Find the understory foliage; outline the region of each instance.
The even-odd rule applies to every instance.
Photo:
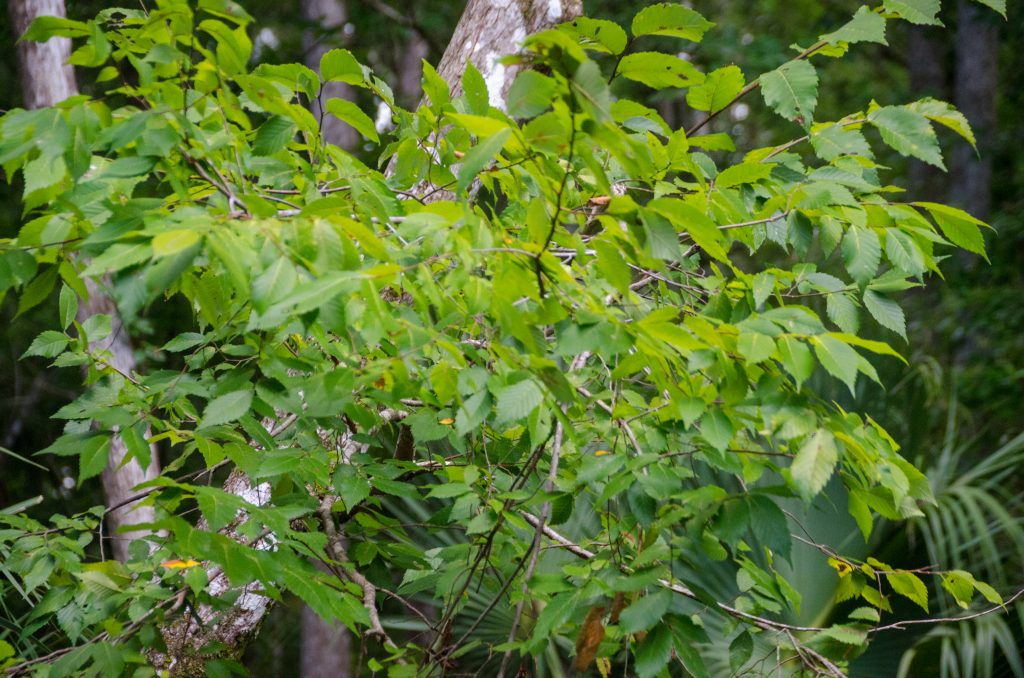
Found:
[[[45,110],[11,110],[0,121],[0,159],[7,178],[22,177],[26,220],[17,237],[0,242],[0,292],[17,294],[20,314],[59,293],[59,315],[24,356],[87,372],[85,393],[55,414],[67,422],[64,435],[42,452],[76,459],[82,484],[103,471],[114,435],[142,465],[159,448],[164,473],[138,491],[160,516],[126,564],[107,559],[99,528],[105,508],[38,521],[16,507],[0,512],[3,607],[18,627],[0,634],[0,665],[19,672],[112,674],[168,664],[163,632],[204,606],[222,610],[230,624],[241,588],[275,600],[290,594],[366,638],[366,664],[398,676],[571,661],[577,669],[655,676],[672,663],[695,676],[709,675],[704,647],[725,642],[732,671],[800,671],[839,676],[890,618],[894,601],[904,598],[926,610],[940,589],[962,606],[1001,604],[997,590],[956,568],[905,570],[808,540],[788,508],[829,497],[852,516],[866,542],[877,520],[914,520],[935,502],[927,480],[877,422],[818,397],[807,382],[817,371],[853,390],[884,360],[899,360],[906,322],[897,297],[933,273],[957,247],[984,256],[983,223],[954,207],[909,201],[873,157],[878,144],[942,168],[935,126],[974,140],[964,116],[936,99],[860,110],[836,121],[815,121],[819,61],[840,57],[857,42],[884,42],[887,22],[936,23],[937,2],[887,1],[794,53],[793,59],[749,82],[735,65],[704,73],[675,54],[714,26],[682,5],[656,4],[639,11],[629,29],[587,17],[531,37],[507,66],[523,66],[505,99],[469,64],[460,98],[425,64],[425,104],[412,113],[395,107],[389,87],[343,49],[326,53],[318,73],[298,64],[250,66],[249,16],[228,0],[162,0],[154,10],[108,9],[91,22],[40,18],[26,38],[74,37],[73,64],[95,72],[96,92]],[[671,90],[707,121],[753,90],[793,127],[793,141],[777,147],[736,150],[728,134],[669,128],[656,111],[620,95],[637,89]],[[793,626],[802,599],[788,564],[795,549],[811,547],[819,577],[838,576],[839,612],[830,627]],[[139,351],[139,372],[119,374],[98,344],[112,331],[110,316],[75,319],[87,277],[106,285]],[[356,103],[320,98],[322,81],[347,82],[386,106],[393,126],[385,135]],[[358,157],[322,141],[311,107],[342,119],[365,138]],[[212,647],[198,653],[208,672],[229,671],[241,647]],[[177,312],[179,335],[155,338],[146,316]],[[728,581],[713,591],[701,583],[722,562]]]

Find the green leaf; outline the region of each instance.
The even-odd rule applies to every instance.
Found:
[[[49,358],[53,358],[62,353],[69,343],[69,337],[62,332],[51,330],[47,330],[38,335],[22,355],[22,357],[37,356]]]
[[[854,335],[839,333],[829,333],[829,335],[850,345],[860,347],[880,355],[885,355],[897,358],[906,363],[906,360],[888,344],[884,342],[865,339]]]
[[[790,61],[773,71],[761,76],[760,81],[763,96],[766,103],[781,116],[790,120],[801,120],[808,125],[812,119],[817,100],[818,76],[813,66],[806,60]]]
[[[368,480],[357,473],[354,467],[348,464],[339,464],[333,478],[333,484],[348,511],[352,510],[370,496],[371,488]]]
[[[978,592],[982,594],[988,602],[998,605],[1003,605],[1004,601],[1001,595],[991,586],[987,583],[975,580],[974,582],[974,586]]]
[[[67,37],[71,38],[88,36],[91,32],[88,24],[83,22],[71,20],[63,17],[51,16],[39,16],[34,19],[25,32],[18,41],[28,41],[45,42],[52,37]]]
[[[751,529],[756,538],[764,545],[787,560],[790,558],[792,543],[787,517],[780,507],[770,497],[763,495],[752,495],[748,499]]]
[[[737,339],[737,350],[745,359],[749,364],[755,364],[767,360],[775,351],[775,343],[772,338],[763,334],[757,332],[741,331]]]
[[[235,421],[247,413],[252,403],[253,393],[249,388],[232,392],[216,398],[210,401],[205,408],[199,427],[200,429]]]
[[[469,112],[476,115],[487,115],[490,106],[487,84],[483,77],[471,61],[467,61],[462,80],[463,89],[468,107]]]
[[[116,244],[109,247],[89,264],[83,272],[84,276],[93,276],[103,273],[118,271],[149,259],[152,255],[152,247],[150,242],[134,244]]]
[[[714,181],[717,188],[727,188],[747,184],[755,183],[767,178],[771,173],[773,165],[765,163],[746,162],[733,165],[721,171]]]
[[[635,37],[646,35],[657,35],[677,37],[695,42],[701,41],[705,32],[712,27],[713,23],[708,21],[696,11],[675,3],[658,3],[645,8],[636,14],[632,22],[631,31]]]
[[[858,284],[863,285],[870,281],[876,273],[881,260],[881,247],[878,236],[872,229],[852,225],[847,231],[842,242],[841,252],[846,269]]]
[[[294,136],[296,132],[296,128],[293,122],[287,117],[275,115],[268,119],[257,131],[253,143],[253,153],[258,156],[269,156],[281,151]]]
[[[672,592],[663,590],[653,594],[642,596],[622,611],[620,615],[620,626],[625,633],[635,633],[648,630],[660,622],[662,618],[667,612],[672,599]]]
[[[699,110],[714,113],[727,107],[736,97],[746,84],[742,71],[736,65],[729,65],[711,72],[706,77],[703,83],[689,89],[686,96],[686,100],[690,107]]]
[[[423,71],[423,88],[424,92],[430,100],[432,108],[439,108],[450,102],[450,92],[448,84],[439,76],[434,68],[425,59],[421,63]]]
[[[778,353],[781,364],[794,378],[798,387],[813,374],[814,364],[810,349],[802,342],[793,337],[783,336],[778,341]]]
[[[204,517],[207,521],[209,529],[217,531],[227,525],[235,519],[239,510],[245,506],[245,502],[239,498],[217,488],[210,487],[196,486],[194,490],[197,503]]]
[[[456,193],[463,193],[482,170],[490,164],[501,150],[512,132],[511,129],[506,128],[485,139],[471,149],[462,159],[457,178]]]
[[[816,354],[821,365],[832,375],[847,385],[849,389],[853,393],[858,370],[858,355],[854,349],[844,342],[829,336],[815,336],[810,339],[814,344]]]
[[[556,85],[555,81],[551,78],[533,70],[523,70],[518,74],[509,91],[507,105],[509,115],[520,118],[530,118],[536,116],[550,108],[555,97]]]
[[[926,266],[922,252],[911,236],[901,230],[893,228],[885,229],[886,237],[886,253],[891,263],[904,273],[911,275],[918,275],[924,273]]]
[[[635,667],[636,675],[640,678],[652,678],[660,673],[668,663],[672,654],[672,637],[671,632],[667,626],[659,623],[641,642],[635,653]]]
[[[158,160],[158,158],[147,156],[131,156],[118,158],[105,167],[99,174],[105,179],[114,178],[128,178],[145,175],[150,173]]]
[[[829,319],[845,332],[855,334],[859,328],[859,311],[851,296],[845,293],[831,293],[826,298],[826,308]]]
[[[320,76],[325,82],[338,81],[358,86],[365,86],[365,80],[363,69],[350,51],[343,49],[331,49],[321,57],[319,68]]]
[[[945,205],[928,202],[914,202],[915,206],[926,208],[941,229],[946,238],[958,246],[975,253],[979,254],[988,259],[985,249],[984,238],[979,227],[987,225],[961,209]]]
[[[879,14],[862,5],[857,11],[852,19],[846,24],[834,32],[821,36],[820,40],[833,44],[843,42],[851,44],[862,42],[873,42],[888,45],[885,36],[886,20]],[[934,1],[938,4],[938,0]]]
[[[591,18],[581,16],[570,22],[560,24],[559,29],[575,37],[582,47],[589,50],[617,55],[625,50],[628,40],[626,33],[619,25],[611,21]]]
[[[975,591],[974,580],[973,576],[964,571],[953,570],[948,572],[942,573],[941,578],[942,586],[952,595],[959,606],[964,609],[967,609],[973,597]]]
[[[620,62],[617,74],[657,90],[673,87],[687,87],[702,80],[702,76],[692,64],[678,57],[658,52],[637,52],[625,56]]]
[[[832,433],[825,429],[819,429],[809,438],[805,441],[798,451],[790,468],[791,476],[805,501],[809,501],[821,491],[830,479],[838,461],[838,450]]]
[[[189,229],[175,229],[157,234],[153,239],[151,244],[154,259],[174,255],[189,249],[200,241],[200,236],[196,231]]]
[[[927,117],[906,107],[890,106],[880,108],[868,115],[868,119],[879,131],[884,142],[899,153],[919,159],[941,169],[945,169],[936,135]]]
[[[85,480],[99,475],[107,465],[111,438],[107,435],[93,435],[82,442],[78,451],[79,457],[79,476],[78,480],[79,486]]]
[[[351,126],[364,137],[375,142],[380,142],[373,120],[368,116],[354,103],[345,99],[334,98],[327,101],[326,108],[327,112],[333,115]]]
[[[1005,19],[1007,16],[1007,5],[1006,0],[975,0],[978,2],[992,9],[1000,14]]]
[[[428,495],[428,497],[445,499],[446,498],[452,498],[470,494],[473,489],[464,483],[447,483],[445,484],[431,486]]]
[[[952,105],[946,102],[930,98],[925,98],[907,105],[906,107],[925,116],[930,120],[938,123],[958,134],[976,148],[976,140],[972,129],[966,117]]]
[[[753,652],[753,639],[749,632],[743,630],[730,642],[729,649],[729,665],[734,673],[739,673],[741,668],[750,660]]]
[[[869,289],[864,292],[863,300],[865,306],[878,323],[906,339],[906,323],[904,313],[898,303],[873,290]]]
[[[572,92],[580,107],[598,122],[606,122],[610,117],[611,96],[606,78],[597,63],[589,60],[580,64],[573,76],[571,83]]]
[[[820,158],[827,161],[831,161],[843,155],[857,155],[871,158],[872,154],[871,149],[867,141],[859,130],[839,124],[832,124],[812,132],[810,140],[813,148]]]
[[[927,588],[918,576],[910,572],[894,572],[886,575],[889,583],[895,592],[908,598],[920,606],[927,613],[929,608]]]
[[[820,636],[830,638],[845,645],[860,646],[865,645],[868,637],[866,629],[861,626],[849,625],[834,625],[821,632]]]
[[[536,382],[531,379],[526,379],[501,389],[497,394],[497,423],[505,423],[525,419],[535,409],[540,406],[544,398],[543,392]]]
[[[183,351],[198,345],[205,341],[204,335],[193,332],[187,332],[179,335],[170,340],[161,347],[161,350],[173,352],[178,352]]]
[[[727,415],[719,409],[715,409],[704,416],[701,421],[700,429],[702,437],[706,440],[714,447],[720,451],[725,450],[732,439],[734,432],[733,424]]]
[[[654,210],[671,221],[679,231],[687,234],[702,249],[715,259],[724,262],[728,262],[728,255],[722,244],[722,235],[715,223],[702,212],[688,204],[674,198],[657,198],[647,203],[647,208]]]
[[[66,284],[62,286],[59,296],[59,314],[62,329],[67,329],[75,320],[78,308],[78,296],[71,287]]]
[[[577,599],[577,592],[565,592],[556,596],[546,604],[537,618],[532,636],[534,642],[541,641],[546,642],[554,635],[554,631],[567,621],[574,610]]]
[[[883,0],[883,7],[886,12],[894,13],[903,19],[915,24],[924,25],[943,25],[937,16],[940,9],[940,0]]]

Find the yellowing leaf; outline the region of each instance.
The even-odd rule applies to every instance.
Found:
[[[848,562],[834,558],[828,558],[828,564],[835,569],[840,577],[846,577],[854,568]]]
[[[199,234],[194,231],[187,229],[175,229],[158,234],[152,241],[153,255],[156,258],[167,256],[180,252],[190,247],[199,242],[200,238]]]
[[[161,566],[168,569],[188,569],[200,565],[198,561],[191,559],[184,560],[176,559],[161,561]]]

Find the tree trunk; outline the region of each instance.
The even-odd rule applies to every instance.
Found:
[[[513,52],[528,35],[576,18],[582,13],[582,0],[469,0],[450,42],[437,68],[438,74],[448,82],[454,97],[462,93],[461,79],[467,60],[471,60],[488,85],[491,105],[504,110],[509,89],[519,68],[500,64],[499,59]]]
[[[419,33],[411,30],[400,60],[397,87],[395,91],[396,97],[401,104],[414,108],[421,94],[422,62],[429,54],[429,45]]]
[[[67,62],[71,52],[71,41],[65,38],[52,38],[44,43],[24,41],[18,43],[18,53],[25,104],[28,109],[51,106],[78,93],[73,69]],[[136,365],[130,343],[113,299],[101,288],[109,284],[109,279],[95,280],[85,279],[89,297],[80,303],[77,318],[79,322],[102,312],[111,316],[112,334],[103,341],[90,344],[90,351],[102,350],[111,352],[110,365],[123,374],[131,374]],[[155,449],[151,453],[151,463],[146,470],[135,459],[122,466],[127,450],[120,437],[116,436],[111,441],[108,462],[102,476],[108,506],[120,505],[131,495],[133,487],[160,474]],[[133,524],[154,522],[155,516],[153,507],[128,504],[108,513],[107,524],[115,558],[122,561],[127,560],[129,544],[135,537],[119,534],[119,529]],[[63,0],[10,0],[8,7],[15,34],[22,35],[33,20],[40,16],[66,16]]]
[[[952,184],[950,199],[980,219],[986,220],[990,214],[993,146],[996,127],[996,99],[999,32],[995,14],[977,3],[960,0],[957,17],[955,104],[967,117],[976,135],[980,157],[967,144],[959,144],[954,151],[952,159]]]
[[[352,678],[352,636],[343,625],[327,623],[307,606],[301,611],[302,628],[300,653],[301,657],[301,678]]]
[[[307,606],[301,611],[301,675],[305,678],[350,678],[351,638],[345,627],[328,623]],[[304,63],[318,73],[320,60],[325,53],[344,44],[344,30],[347,20],[347,8],[342,0],[301,0],[302,17],[312,25],[303,32]],[[328,82],[323,85],[319,99],[311,103],[311,110],[320,124],[323,141],[351,151],[360,143],[360,137],[356,130],[335,117],[325,113],[326,102],[331,98],[353,99],[353,87],[341,82]]]
[[[301,5],[302,17],[312,25],[303,32],[304,63],[310,68],[318,72],[320,59],[328,50],[344,45],[344,30],[347,20],[347,11],[343,0],[302,0]],[[351,127],[335,117],[324,113],[327,100],[334,98],[353,99],[353,90],[348,84],[340,82],[324,83],[319,100],[311,102],[311,111],[320,123],[323,140],[348,150],[355,148],[360,140],[359,134]]]
[[[18,42],[17,49],[25,108],[32,109],[50,106],[78,93],[73,68],[66,63],[71,53],[71,41],[66,38],[53,38],[44,43],[25,41]],[[66,16],[63,0],[10,0],[8,7],[14,34],[20,37],[37,16]]]

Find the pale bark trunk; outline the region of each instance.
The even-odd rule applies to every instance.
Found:
[[[344,28],[347,21],[347,11],[343,0],[301,0],[302,17],[313,25],[303,33],[304,62],[311,69],[318,72],[320,59],[328,50],[344,45]],[[334,98],[353,99],[353,90],[348,84],[339,82],[324,83],[319,100],[311,102],[311,111],[320,123],[322,136],[325,141],[348,150],[355,148],[360,140],[360,136],[354,129],[333,116],[324,113],[327,100]]]
[[[71,41],[64,38],[53,38],[43,43],[24,41],[17,43],[25,105],[28,109],[51,106],[78,93],[73,69],[67,62],[71,52]],[[90,344],[90,351],[101,350],[110,351],[110,364],[122,374],[131,374],[136,365],[129,340],[114,302],[101,286],[109,284],[109,280],[85,280],[90,297],[79,304],[78,322],[102,312],[111,316],[112,333],[105,341]],[[132,495],[132,488],[160,474],[155,450],[151,450],[151,463],[146,470],[135,459],[121,467],[127,451],[119,436],[114,436],[111,441],[108,463],[102,475],[108,506],[118,505]],[[135,524],[152,522],[156,519],[152,507],[129,504],[108,513],[107,520],[114,556],[121,561],[127,560],[129,543],[141,535],[119,534],[121,528]],[[15,34],[21,36],[33,20],[40,16],[66,16],[63,0],[10,0],[8,7]]]
[[[161,629],[167,648],[167,654],[151,653],[149,659],[157,669],[169,670],[171,676],[205,676],[205,657],[199,650],[210,644],[222,646],[224,654],[233,658],[240,657],[246,646],[256,635],[271,606],[271,600],[262,594],[262,587],[257,581],[240,588],[234,587],[220,568],[208,563],[206,569],[210,584],[208,590],[211,596],[218,597],[230,593],[238,595],[232,607],[225,611],[218,611],[207,605],[199,606],[194,615],[184,614]],[[223,490],[235,495],[256,506],[263,506],[269,502],[271,490],[269,483],[262,483],[254,486],[246,474],[236,468],[224,483]],[[234,523],[224,528],[221,533],[237,541],[244,542],[237,529],[247,518],[241,514]],[[248,545],[256,549],[265,550],[273,547],[273,535],[267,535]],[[196,529],[208,529],[205,520],[201,520]]]
[[[308,606],[303,608],[301,615],[302,626],[301,645],[301,678],[352,678],[352,636],[344,626],[339,623],[327,623]]]
[[[25,107],[31,109],[51,106],[78,93],[73,68],[66,63],[71,53],[71,41],[66,38],[53,38],[44,43],[25,41],[18,42],[17,49]],[[8,7],[15,35],[20,37],[35,18],[41,16],[66,16],[63,0],[10,0]]]
[[[976,135],[980,157],[966,144],[959,144],[952,156],[952,184],[950,199],[980,219],[988,219],[991,206],[992,161],[996,127],[996,99],[999,28],[995,13],[977,3],[960,0],[957,19],[955,104],[969,120]]]
[[[450,42],[437,68],[438,74],[448,82],[453,97],[462,93],[461,79],[467,60],[471,61],[487,83],[492,105],[500,109],[505,108],[508,91],[519,67],[501,65],[498,59],[515,52],[528,35],[576,18],[582,11],[582,0],[469,0]]]

